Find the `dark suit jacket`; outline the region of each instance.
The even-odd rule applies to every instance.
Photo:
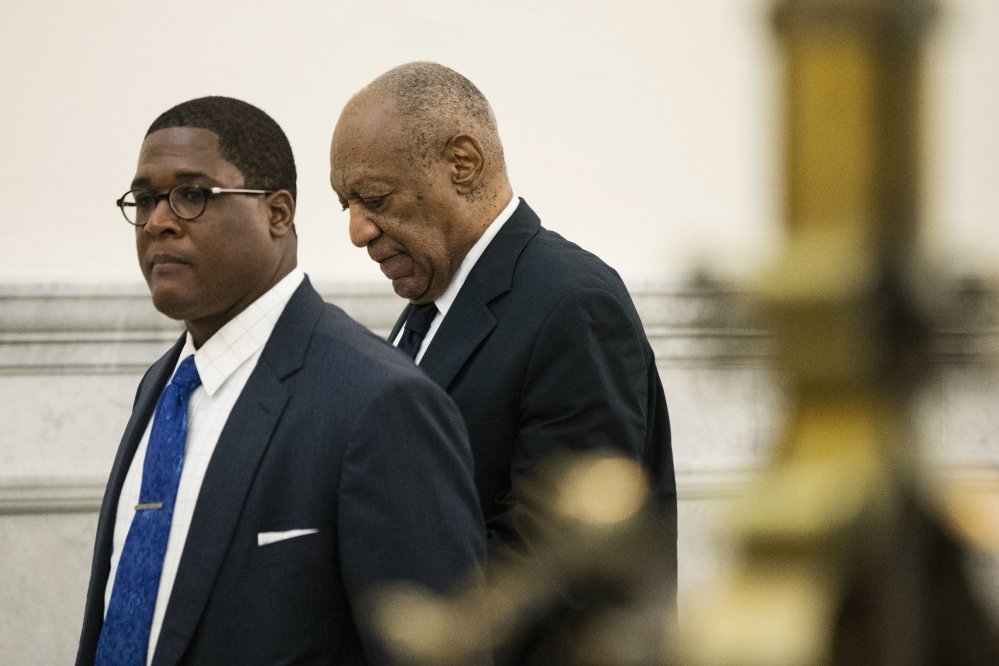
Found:
[[[203,482],[154,655],[153,664],[202,664],[361,663],[382,661],[379,644],[357,621],[363,593],[372,585],[399,578],[443,592],[485,555],[482,521],[472,480],[472,460],[462,419],[450,399],[403,355],[363,329],[337,307],[324,303],[307,280],[296,291],[279,320],[220,437]],[[137,392],[134,410],[119,447],[101,509],[77,665],[92,663],[102,623],[116,509],[124,478],[160,392],[172,373],[184,339],[148,370]],[[319,533],[258,547],[257,533],[319,527]]]
[[[420,367],[455,400],[467,424],[475,460],[476,482],[489,533],[490,549],[526,549],[532,531],[530,513],[518,488],[530,468],[553,453],[610,450],[640,461],[651,476],[654,493],[673,523],[667,534],[675,580],[675,484],[667,406],[652,351],[630,296],[617,273],[597,257],[542,226],[537,216],[523,200],[481,255],[421,359]],[[409,312],[408,306],[389,337],[393,340]]]

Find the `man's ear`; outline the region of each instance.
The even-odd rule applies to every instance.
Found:
[[[445,157],[451,168],[451,178],[458,194],[467,194],[476,190],[480,185],[484,169],[485,159],[481,144],[475,136],[463,133],[455,136],[450,139],[445,149]]]
[[[293,227],[295,207],[295,201],[288,190],[280,190],[267,196],[265,202],[268,207],[271,235],[276,238],[283,237],[289,233]]]

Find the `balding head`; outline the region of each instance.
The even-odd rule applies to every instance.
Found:
[[[366,248],[400,295],[420,304],[434,300],[445,290],[472,245],[509,202],[512,196],[493,113],[482,93],[462,75],[440,65],[418,61],[388,71],[356,94],[346,105],[335,127],[331,148],[330,181],[342,204],[349,209],[351,242]]]
[[[397,67],[381,75],[356,94],[345,110],[369,104],[389,101],[394,103],[415,159],[425,166],[432,159],[439,158],[451,139],[459,134],[467,134],[476,138],[483,149],[485,185],[497,179],[505,183],[506,173],[503,150],[492,108],[482,92],[469,80],[458,72],[439,64],[428,62],[412,62]]]

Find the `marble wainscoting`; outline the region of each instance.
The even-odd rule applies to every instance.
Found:
[[[80,626],[97,514],[107,476],[142,373],[181,333],[181,326],[154,311],[143,284],[54,284],[0,283],[0,405],[3,427],[0,437],[0,557],[5,574],[0,580],[0,664],[51,664],[72,662]],[[680,611],[718,583],[734,552],[724,517],[746,493],[780,432],[785,398],[771,365],[771,335],[753,311],[747,294],[725,285],[693,280],[633,279],[628,281],[656,354],[670,409],[679,494]],[[935,378],[919,394],[917,412],[927,466],[936,476],[964,479],[992,493],[991,477],[999,461],[999,381],[991,369],[999,337],[994,292],[966,284],[951,290],[962,314],[934,337]],[[325,297],[380,334],[387,333],[403,305],[384,283],[318,283]]]

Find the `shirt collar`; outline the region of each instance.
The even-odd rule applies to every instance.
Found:
[[[472,269],[491,241],[513,214],[520,202],[519,198],[514,194],[508,204],[490,224],[464,257],[456,273],[445,290],[434,302],[440,314],[441,320],[448,311]]]
[[[195,363],[204,388],[212,396],[236,370],[248,359],[263,349],[285,307],[305,277],[301,268],[297,267],[221,328],[196,351],[189,332],[177,364],[191,354],[195,355]]]

